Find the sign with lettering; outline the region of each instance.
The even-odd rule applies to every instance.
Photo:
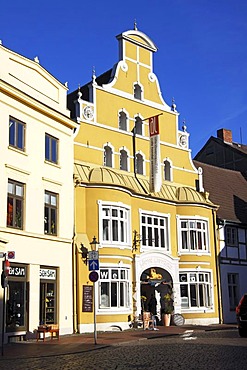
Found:
[[[56,280],[56,270],[54,269],[49,269],[41,268],[40,271],[40,277],[41,279]]]
[[[11,267],[10,265],[9,272],[9,278],[10,276],[19,277],[26,277],[26,267],[24,266],[13,266]]]
[[[93,286],[83,285],[83,301],[82,312],[93,312]]]

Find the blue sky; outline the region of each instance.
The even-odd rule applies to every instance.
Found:
[[[122,1],[102,0],[59,1],[55,0],[37,2],[29,0],[14,0],[1,3],[0,20],[0,38],[4,46],[31,59],[38,55],[41,65],[63,83],[68,81],[70,92],[91,79],[93,65],[97,76],[113,66],[118,60],[118,43],[115,36],[133,27],[136,18],[138,29],[148,35],[159,49],[154,56],[154,72],[158,77],[164,100],[170,105],[174,96],[180,116],[180,128],[185,118],[188,133],[190,133],[190,145],[193,157],[197,153],[211,135],[216,136],[217,129],[224,128],[233,130],[233,140],[247,145],[247,0],[126,0]]]

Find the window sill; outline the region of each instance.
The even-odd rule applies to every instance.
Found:
[[[9,144],[8,149],[9,149],[20,154],[25,155],[23,156],[28,156],[28,155],[25,151],[25,149],[23,150],[16,147],[10,146]]]
[[[45,160],[44,163],[55,167],[57,168],[61,168],[61,166],[57,163],[51,162],[47,160]]]

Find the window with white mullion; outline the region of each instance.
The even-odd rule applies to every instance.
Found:
[[[189,273],[185,272],[179,274],[181,299],[182,305],[182,309],[197,308],[207,308],[212,306],[212,291],[211,278],[211,274],[207,272],[191,272]]]
[[[142,233],[142,246],[146,247],[163,248],[167,250],[170,248],[168,248],[167,233],[167,218],[161,216],[153,215],[149,215],[143,214],[141,218],[141,223],[142,223],[141,227]]]
[[[103,237],[103,241],[115,242],[122,243],[127,243],[128,237],[128,211],[122,207],[104,206],[102,209],[102,223],[103,231],[102,235]]]
[[[180,224],[181,228],[181,250],[184,251],[207,251],[208,249],[208,241],[207,232],[208,234],[207,222],[203,220],[181,220]]]

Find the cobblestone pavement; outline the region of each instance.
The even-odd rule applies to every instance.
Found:
[[[230,370],[246,369],[247,357],[247,338],[239,338],[236,328],[222,331],[197,331],[189,330],[177,336],[169,336],[123,343],[106,347],[102,347],[91,351],[62,355],[57,355],[43,356],[39,358],[17,358],[1,360],[0,365],[1,370],[9,369],[18,370],[58,369],[65,370],[75,369],[86,370],[137,370],[172,369],[180,369],[184,370],[193,369],[199,370],[218,369]]]
[[[98,338],[102,343],[94,346],[92,335],[80,336],[87,339],[89,343],[77,343],[79,336],[63,338],[55,344],[39,342],[7,345],[4,351],[9,352],[0,358],[0,369],[18,370],[59,369],[101,370],[158,369],[207,369],[245,369],[247,361],[247,338],[239,338],[236,326],[192,328],[174,328],[164,329],[156,333],[147,331],[129,332],[115,333],[101,333]],[[50,346],[54,346],[51,352]],[[32,348],[29,353],[28,348]]]

